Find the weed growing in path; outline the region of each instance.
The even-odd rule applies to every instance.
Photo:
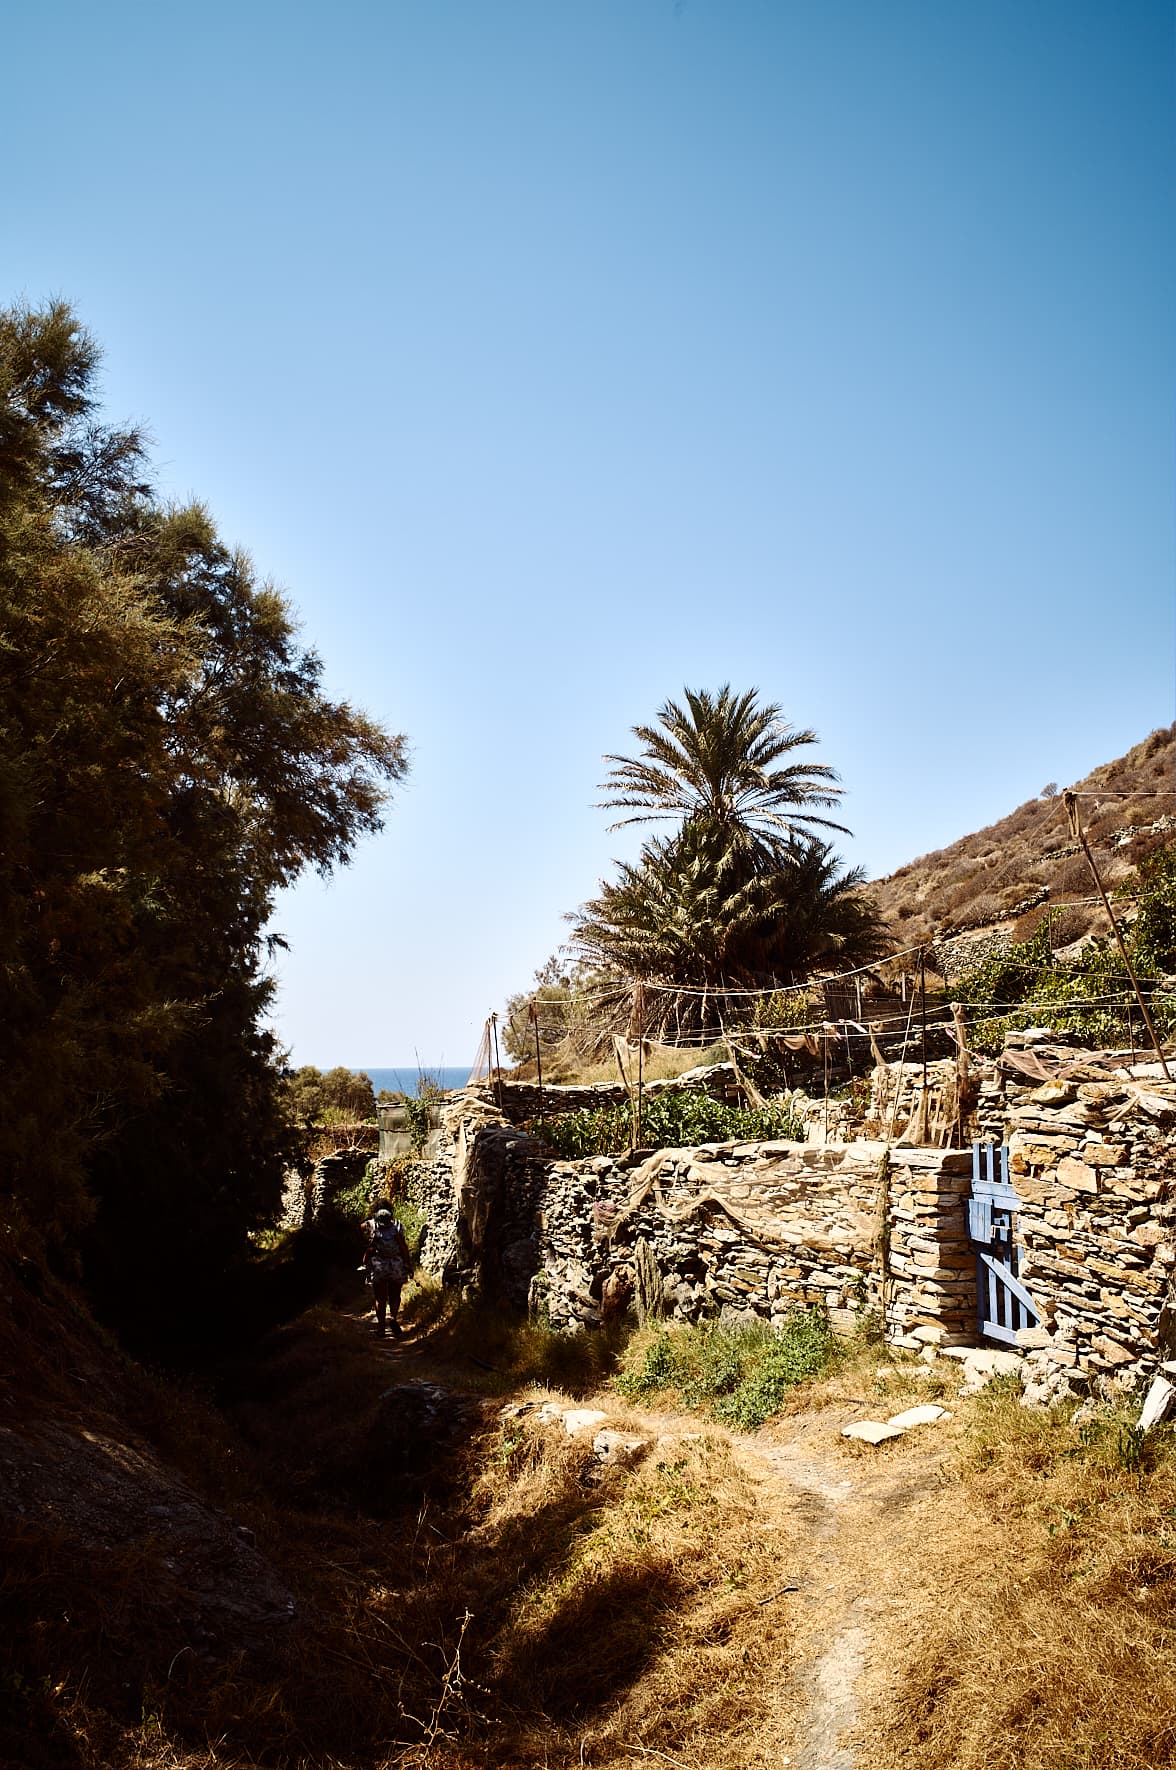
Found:
[[[822,1373],[837,1354],[827,1319],[821,1310],[794,1311],[778,1330],[765,1323],[731,1326],[723,1323],[668,1328],[634,1339],[614,1387],[631,1400],[672,1392],[689,1408],[706,1408],[720,1421],[741,1430],[754,1430],[782,1409],[791,1388]]]

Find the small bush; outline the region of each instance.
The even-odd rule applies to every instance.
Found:
[[[821,1310],[794,1311],[777,1330],[765,1323],[734,1327],[721,1323],[664,1330],[631,1357],[614,1381],[619,1392],[630,1400],[662,1393],[676,1393],[687,1407],[706,1410],[727,1425],[752,1432],[783,1408],[789,1391],[798,1384],[821,1373],[835,1357],[835,1346],[827,1318]]]
[[[719,1103],[703,1093],[664,1093],[645,1099],[642,1112],[641,1143],[648,1148],[692,1147],[704,1143],[733,1140],[752,1141],[771,1139],[804,1140],[804,1126],[787,1102],[773,1103],[763,1110]],[[627,1102],[594,1110],[564,1114],[541,1125],[532,1120],[527,1129],[544,1139],[562,1158],[572,1160],[600,1154],[618,1154],[630,1148],[633,1115]]]

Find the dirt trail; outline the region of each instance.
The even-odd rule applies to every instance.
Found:
[[[800,1590],[792,1600],[797,1656],[808,1695],[791,1752],[792,1770],[864,1770],[869,1763],[869,1710],[890,1658],[891,1638],[908,1603],[911,1579],[938,1495],[938,1472],[948,1448],[949,1436],[943,1426],[924,1426],[896,1445],[852,1450],[840,1436],[842,1426],[865,1411],[842,1406],[791,1418],[757,1437],[740,1437],[738,1443],[795,1493],[807,1526],[801,1536],[802,1556],[790,1576]]]
[[[757,1434],[728,1435],[766,1480],[787,1491],[796,1537],[773,1602],[786,1606],[802,1697],[792,1739],[781,1762],[794,1770],[869,1770],[874,1758],[870,1743],[872,1706],[887,1684],[903,1617],[910,1611],[924,1545],[933,1531],[932,1514],[945,1500],[938,1473],[950,1451],[955,1431],[948,1420],[915,1429],[901,1440],[878,1447],[854,1444],[840,1436],[844,1426],[871,1413],[871,1407],[843,1401],[784,1418]],[[432,1358],[426,1341],[411,1337],[387,1344],[390,1382],[431,1382],[461,1388],[460,1366]],[[628,1431],[639,1418],[651,1435],[699,1428],[699,1417],[618,1406],[607,1392],[575,1404],[623,1413]]]

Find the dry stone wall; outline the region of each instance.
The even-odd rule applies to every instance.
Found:
[[[871,1312],[898,1346],[969,1344],[976,1338],[975,1252],[966,1232],[972,1153],[875,1141],[727,1143],[638,1155],[563,1161],[472,1092],[447,1109],[438,1154],[413,1170],[413,1190],[427,1217],[422,1262],[440,1278],[544,1313],[559,1329],[588,1329],[631,1307],[689,1322],[730,1312],[774,1322],[796,1307],[821,1306],[842,1333]],[[1176,1351],[1176,1085],[1165,1082],[1157,1066],[1042,1043],[1042,1034],[1018,1034],[1000,1063],[979,1066],[979,1117],[996,1142],[1007,1135],[1025,1282],[1042,1319],[1022,1340],[1038,1360],[1082,1378],[1144,1379]]]
[[[639,1308],[690,1321],[732,1310],[775,1321],[798,1307],[820,1306],[837,1331],[850,1332],[868,1311],[885,1318],[890,1334],[951,1343],[967,1338],[972,1310],[963,1199],[970,1162],[957,1151],[891,1150],[877,1143],[817,1146],[780,1141],[751,1144],[726,1143],[659,1153],[637,1166],[609,1159],[551,1165],[543,1194],[537,1244],[539,1259],[530,1294],[559,1326],[591,1325],[633,1300]]]
[[[448,1153],[415,1169],[414,1192],[428,1218],[421,1260],[437,1276],[544,1312],[557,1328],[589,1327],[630,1306],[688,1321],[734,1309],[771,1321],[799,1306],[822,1306],[837,1329],[847,1332],[868,1311],[884,1319],[891,1335],[953,1344],[969,1338],[973,1306],[964,1203],[971,1157],[957,1150],[889,1149],[883,1144],[719,1143],[640,1158],[602,1156],[576,1162],[554,1161],[545,1147],[502,1119],[486,1101],[465,1099],[447,1113]]]
[[[1069,1074],[1040,1084],[1014,1075],[1006,1085],[1011,1179],[1022,1204],[1017,1224],[1024,1251],[1023,1278],[1043,1318],[1041,1326],[1022,1335],[1024,1345],[1047,1354],[1061,1369],[1132,1376],[1146,1376],[1176,1349],[1173,1284],[1176,1267],[1176,1091],[1164,1084],[1158,1064],[1127,1064],[1110,1077],[1104,1064],[1083,1066],[1078,1053],[1058,1053],[1054,1060]]]

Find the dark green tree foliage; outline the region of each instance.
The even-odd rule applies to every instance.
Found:
[[[348,860],[358,838],[378,827],[387,784],[405,771],[404,742],[322,692],[320,660],[299,647],[285,600],[220,540],[202,508],[163,508],[154,500],[139,436],[101,425],[92,394],[97,352],[64,305],[0,314],[0,1178],[18,1207],[44,1227],[84,1238],[92,1282],[142,1329],[162,1326],[246,1256],[248,1233],[275,1205],[290,1134],[273,1037],[262,1021],[273,987],[263,972],[274,893],[310,865],[324,873]]]
[[[370,1076],[338,1066],[324,1073],[314,1066],[302,1066],[286,1077],[284,1092],[291,1115],[301,1127],[311,1127],[329,1122],[352,1122],[374,1120],[376,1115],[376,1099]]]
[[[571,947],[594,971],[661,986],[648,997],[644,1030],[660,1037],[672,1031],[711,1034],[745,1014],[742,1002],[729,991],[779,987],[821,970],[831,971],[868,963],[884,954],[888,942],[878,917],[857,891],[863,876],[859,869],[845,870],[828,845],[814,838],[784,845],[761,838],[752,851],[691,823],[673,840],[647,843],[636,865],[621,865],[617,878],[583,908],[573,925]],[[620,1000],[627,1000],[632,991],[621,989]]]

